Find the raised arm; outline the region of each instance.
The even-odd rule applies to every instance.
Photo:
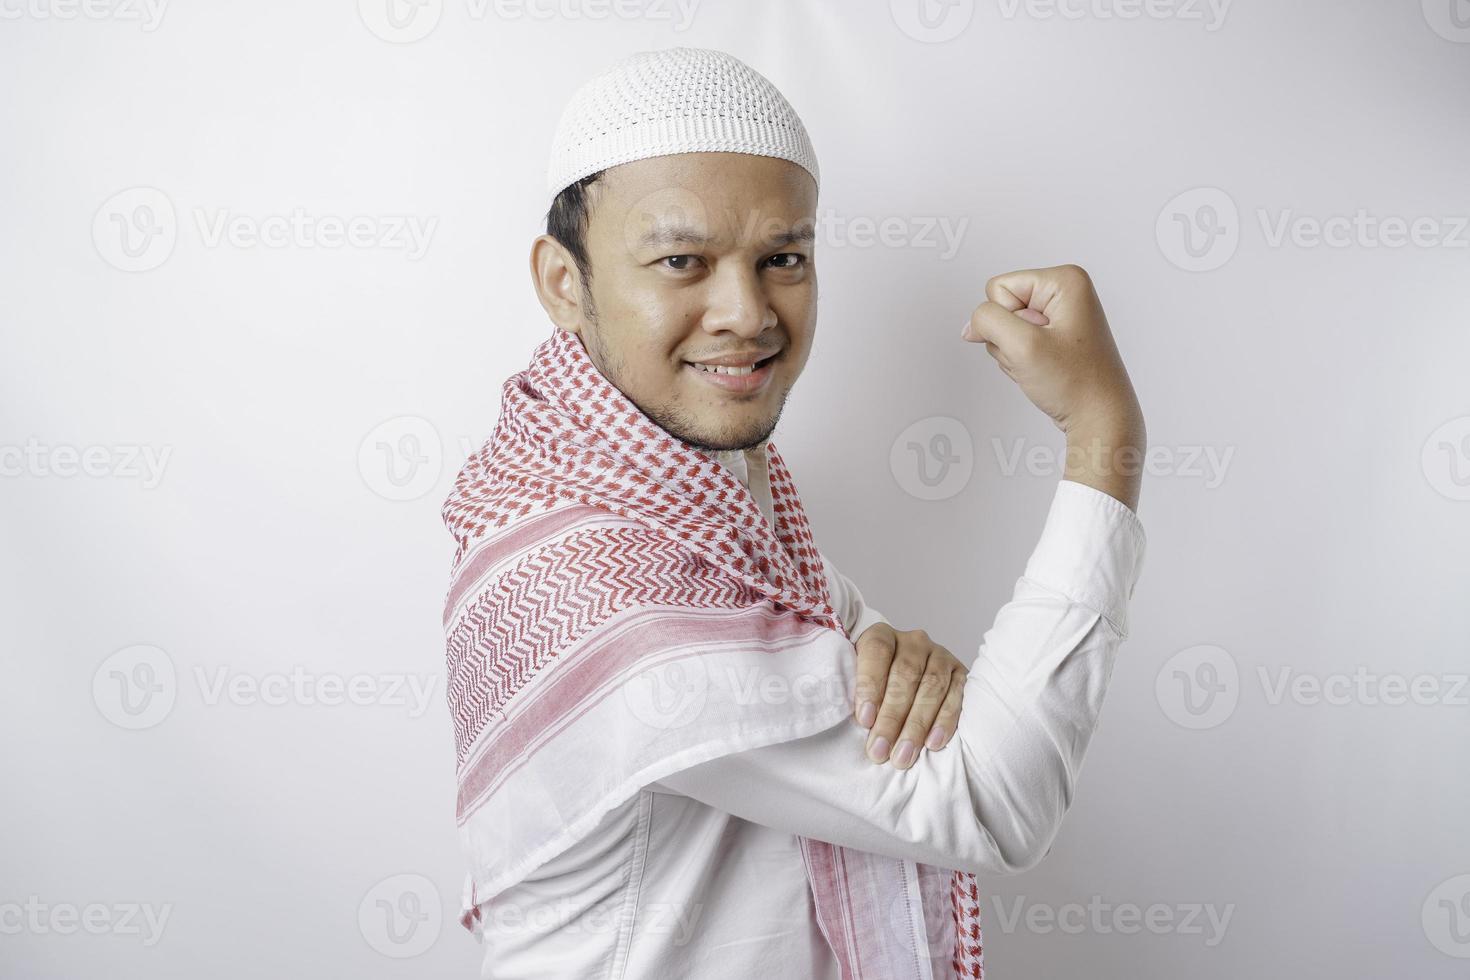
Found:
[[[1004,372],[1067,434],[1066,476],[1058,485],[1039,541],[1007,604],[986,633],[964,686],[964,704],[953,740],[939,752],[924,752],[910,769],[873,764],[864,753],[868,731],[850,720],[815,735],[714,760],[667,777],[652,788],[686,795],[752,821],[842,845],[962,870],[1011,874],[1031,867],[1047,853],[1073,796],[1120,642],[1128,634],[1127,605],[1141,569],[1146,539],[1136,514],[1145,432],[1142,414],[1088,274],[1074,265],[995,276],[986,285],[987,299],[965,325],[964,339],[982,343]],[[863,613],[850,588],[840,608],[851,627]]]

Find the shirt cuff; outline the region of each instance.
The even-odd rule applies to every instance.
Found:
[[[1104,616],[1123,638],[1129,633],[1128,605],[1141,570],[1147,541],[1140,519],[1127,505],[1107,493],[1078,482],[1064,479],[1058,484],[1041,537],[1025,569],[1024,577],[1090,608]]]

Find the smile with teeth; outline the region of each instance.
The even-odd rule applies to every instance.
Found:
[[[752,374],[758,368],[755,364],[737,367],[710,365],[695,363],[695,367],[705,372],[741,376]],[[766,362],[757,362],[761,365]]]

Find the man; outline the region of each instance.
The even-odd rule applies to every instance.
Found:
[[[1067,435],[1067,463],[1035,552],[969,670],[922,630],[896,630],[816,548],[792,478],[770,437],[811,348],[818,302],[813,233],[820,172],[796,112],[767,79],[722,51],[676,48],[627,58],[576,93],[559,123],[548,180],[556,199],[530,254],[533,285],[555,328],[525,370],[506,380],[497,432],[461,471],[443,514],[459,545],[444,615],[460,784],[458,821],[469,861],[463,919],[486,946],[482,977],[904,978],[982,975],[976,874],[1019,873],[1045,856],[1071,798],[1126,622],[1146,543],[1136,513],[1145,424],[1089,278],[1075,265],[997,275],[964,329]]]

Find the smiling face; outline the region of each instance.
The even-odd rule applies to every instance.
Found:
[[[817,308],[817,282],[813,251],[817,187],[808,171],[784,159],[742,153],[708,152],[655,157],[612,167],[590,187],[586,243],[592,281],[586,293],[570,253],[551,237],[542,235],[533,246],[532,269],[540,299],[557,325],[579,335],[598,370],[654,422],[685,443],[706,450],[740,449],[758,444],[773,432],[791,388],[805,366],[813,338]],[[731,373],[712,373],[696,365],[716,362],[736,366]]]

